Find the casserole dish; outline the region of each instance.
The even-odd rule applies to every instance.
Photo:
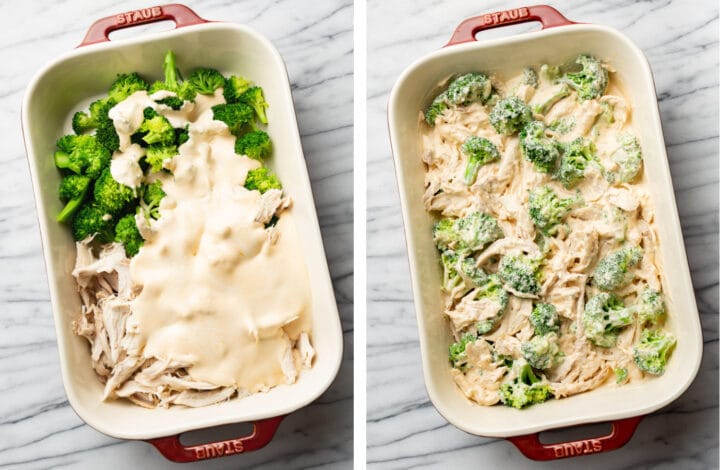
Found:
[[[671,181],[651,71],[643,53],[622,34],[609,27],[572,23],[551,7],[541,5],[482,15],[465,20],[456,30],[446,47],[419,60],[405,70],[391,92],[388,111],[389,128],[404,219],[421,348],[424,376],[429,396],[435,407],[450,423],[467,432],[483,436],[508,438],[528,457],[542,461],[610,450],[623,446],[631,437],[642,416],[670,403],[686,390],[698,371],[702,350],[702,336]],[[438,84],[452,75],[477,71],[507,76],[529,65],[564,63],[582,53],[593,55],[609,63],[614,69],[635,109],[635,126],[643,146],[647,187],[654,203],[662,264],[667,267],[663,286],[668,298],[668,328],[679,340],[663,376],[617,388],[603,388],[559,400],[553,400],[521,411],[505,406],[486,407],[474,404],[463,395],[451,377],[447,352],[453,336],[443,315],[439,281],[442,275],[431,233],[435,218],[424,209],[423,200],[425,168],[421,160],[419,114],[438,92]],[[575,442],[543,445],[537,434],[543,430],[612,420],[614,430],[609,435]],[[510,37],[479,42],[474,39],[479,30],[528,21],[540,21],[543,30]]]
[[[117,438],[150,440],[166,457],[179,462],[232,454],[261,448],[271,439],[283,416],[310,403],[328,388],[338,371],[342,353],[342,334],[298,131],[287,73],[280,54],[267,39],[247,26],[205,21],[185,6],[173,4],[134,11],[102,19],[92,26],[80,47],[51,62],[32,79],[23,101],[22,125],[35,196],[56,330],[63,380],[69,403],[83,420],[99,431]],[[275,153],[269,164],[283,182],[286,192],[292,196],[299,240],[306,260],[312,293],[312,339],[317,354],[314,367],[302,373],[295,384],[279,386],[269,391],[203,408],[146,409],[124,401],[102,402],[102,386],[91,367],[89,349],[84,339],[72,333],[71,321],[80,309],[80,303],[71,274],[75,256],[75,245],[69,230],[54,220],[60,206],[56,193],[60,176],[53,163],[52,156],[56,138],[70,131],[69,120],[79,104],[105,91],[117,73],[135,71],[149,78],[158,76],[157,66],[169,48],[181,57],[184,70],[202,66],[215,68],[225,73],[240,72],[263,87],[268,103],[269,133],[274,137]],[[184,447],[179,443],[179,434],[186,431],[237,422],[252,422],[255,426],[252,436],[212,444]],[[178,29],[121,41],[108,41],[108,33],[112,30],[160,20],[174,20]]]

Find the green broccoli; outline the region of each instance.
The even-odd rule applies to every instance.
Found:
[[[435,224],[433,233],[433,237],[437,247],[442,251],[450,248],[460,252],[465,251],[476,251],[481,249],[486,245],[502,237],[503,233],[498,224],[496,219],[489,215],[481,212],[474,212],[466,217],[457,219],[444,219]]]
[[[615,171],[610,171],[606,173],[606,179],[611,183],[630,183],[637,177],[642,167],[642,153],[638,139],[634,135],[626,134],[617,138],[620,146],[611,156],[611,160],[616,164],[619,170]]]
[[[658,291],[647,286],[640,294],[633,307],[634,311],[638,315],[638,319],[641,324],[648,324],[657,325],[663,318],[666,312],[662,294]]]
[[[593,282],[599,288],[605,291],[612,291],[623,287],[632,281],[634,275],[629,269],[636,265],[641,261],[643,254],[643,249],[636,247],[625,247],[614,251],[612,251],[599,261],[593,274]]]
[[[255,111],[252,107],[244,103],[234,103],[232,104],[220,104],[212,107],[213,115],[213,119],[221,121],[225,123],[233,134],[238,136],[245,131],[250,130],[255,130],[255,123],[254,119]]]
[[[596,149],[592,140],[579,137],[564,146],[564,151],[558,167],[553,176],[562,183],[566,189],[570,189],[577,185],[584,177],[587,166],[592,162],[597,162]]]
[[[566,134],[572,130],[575,127],[576,123],[574,116],[568,116],[566,117],[558,118],[550,123],[546,128],[554,133],[562,135]]]
[[[560,329],[560,319],[556,309],[552,304],[544,303],[537,303],[534,307],[530,315],[530,321],[534,329],[535,335],[545,335],[551,333],[558,333]]]
[[[148,147],[146,152],[145,159],[150,166],[152,172],[157,172],[163,170],[163,164],[166,159],[171,159],[179,153],[176,145],[163,145],[153,144]]]
[[[490,113],[489,118],[491,124],[499,134],[510,135],[517,133],[533,120],[532,111],[524,101],[517,97],[513,96],[499,100]]]
[[[121,102],[134,93],[138,91],[148,90],[148,83],[144,80],[135,72],[128,74],[119,74],[113,83],[108,93],[109,99],[116,103]]]
[[[534,336],[528,341],[521,344],[521,352],[523,357],[533,368],[542,370],[551,368],[557,364],[561,354],[557,342],[557,336],[554,332],[546,335]]]
[[[235,144],[235,153],[249,157],[258,160],[262,160],[270,155],[272,148],[272,143],[267,132],[260,130],[256,130],[247,133],[236,139]]]
[[[566,216],[579,201],[578,197],[562,198],[558,197],[550,186],[545,185],[532,189],[529,193],[529,215],[537,229],[543,234],[547,236],[551,236],[557,233],[558,227],[563,221]]]
[[[93,192],[94,204],[101,210],[108,214],[114,216],[119,214],[131,204],[135,201],[136,197],[133,189],[123,184],[116,181],[112,176],[109,168],[105,168],[95,183]]]
[[[127,214],[118,221],[115,228],[115,241],[123,244],[127,257],[132,257],[137,254],[144,241],[137,227],[135,217],[133,214]]]
[[[541,403],[553,397],[553,391],[547,384],[543,384],[540,379],[534,374],[530,365],[526,363],[522,363],[518,364],[513,367],[519,367],[519,372],[517,376],[513,381],[502,384],[499,391],[501,402],[506,405],[517,409],[521,409],[534,404]]]
[[[179,147],[180,146],[189,140],[189,125],[186,125],[185,128],[174,128],[176,145]]]
[[[157,180],[141,188],[142,199],[146,206],[147,214],[150,217],[157,220],[160,216],[159,211],[159,207],[160,203],[166,194],[162,188],[162,181]]]
[[[149,89],[150,94],[163,90],[169,91],[175,93],[180,99],[190,101],[194,100],[196,92],[191,83],[187,81],[183,81],[179,71],[176,65],[176,58],[174,52],[170,50],[165,55],[163,65],[165,80],[153,82]]]
[[[503,315],[507,307],[509,300],[509,295],[504,289],[500,280],[497,275],[493,274],[485,277],[485,282],[479,285],[471,295],[473,300],[478,301],[485,299],[495,303],[497,307],[497,312],[493,317],[482,320],[476,323],[476,330],[478,334],[485,334],[493,330],[500,319]]]
[[[263,124],[267,124],[268,122],[265,110],[269,104],[265,101],[262,88],[258,86],[253,86],[240,95],[239,102],[247,105],[253,108],[258,118]]]
[[[551,66],[547,64],[542,64],[540,70],[540,76],[544,79],[548,81],[553,82],[557,80],[562,76],[562,72],[559,66]]]
[[[461,151],[468,157],[468,161],[464,176],[465,182],[468,186],[474,183],[481,166],[499,159],[500,155],[496,146],[490,141],[484,137],[470,136],[461,147]]]
[[[254,84],[250,81],[240,76],[231,76],[225,80],[223,93],[226,103],[238,103],[241,95],[250,88]]]
[[[154,109],[147,107],[144,111],[144,119],[137,132],[142,134],[142,140],[147,144],[156,144],[162,146],[169,146],[174,144],[175,140],[175,130],[172,126],[167,118],[158,113]]]
[[[182,99],[176,96],[169,96],[156,101],[156,103],[164,105],[169,107],[174,110],[180,110],[185,102]]]
[[[472,334],[469,333],[461,337],[460,341],[453,343],[449,348],[449,360],[452,366],[453,367],[461,370],[465,370],[467,366],[467,357],[466,348],[469,343],[476,341],[477,338]]]
[[[615,346],[619,330],[631,324],[633,320],[633,315],[631,309],[626,308],[621,300],[613,294],[603,292],[598,294],[593,297],[586,303],[583,314],[582,321],[586,338],[595,345],[607,348]]]
[[[544,123],[537,121],[532,121],[524,127],[520,133],[520,141],[521,153],[526,160],[532,163],[537,170],[546,173],[550,173],[555,169],[556,162],[560,155],[560,144],[554,139],[546,135]]]
[[[566,97],[570,95],[571,91],[569,87],[565,84],[561,84],[556,91],[543,102],[533,106],[533,112],[537,114],[544,115],[558,102]]]
[[[213,95],[216,89],[223,87],[225,83],[225,79],[221,73],[215,69],[205,68],[200,68],[193,71],[191,75],[189,76],[188,81],[197,92],[204,95]]]
[[[505,285],[511,289],[519,293],[531,295],[537,295],[540,291],[540,269],[541,259],[521,254],[515,255],[507,254],[501,259],[498,269],[498,275]]]
[[[113,229],[114,225],[112,221],[113,217],[94,204],[89,204],[81,207],[75,216],[72,222],[72,232],[75,240],[81,241],[90,236],[95,235],[95,240],[101,243],[108,243],[114,239]]]
[[[582,70],[576,73],[566,73],[560,80],[576,90],[581,100],[587,100],[597,98],[603,95],[608,85],[608,72],[599,60],[592,56],[588,55],[579,55],[575,62],[582,66]]]
[[[489,78],[483,74],[474,72],[459,76],[450,83],[445,94],[448,105],[453,106],[467,106],[474,102],[485,103],[488,99],[492,90],[492,86]]]
[[[112,152],[119,150],[119,137],[116,131],[113,121],[108,116],[106,112],[110,110],[108,108],[99,121],[95,134],[95,136],[102,146]]]
[[[616,384],[620,385],[628,381],[628,370],[625,368],[615,368],[614,371],[615,376],[616,380]]]
[[[276,175],[272,174],[266,167],[254,169],[249,171],[244,185],[247,190],[258,190],[261,194],[271,189],[281,189],[282,187],[280,182]]]
[[[447,100],[447,96],[446,91],[438,95],[426,109],[424,113],[425,120],[429,126],[434,126],[437,118],[445,112],[448,108]]]
[[[58,168],[67,169],[75,173],[84,175],[93,179],[97,178],[102,170],[109,165],[111,158],[110,151],[103,146],[94,135],[67,135],[60,138],[57,142],[58,151],[54,153],[55,164]]]
[[[538,88],[538,76],[534,69],[530,67],[526,67],[523,71],[523,76],[521,80],[521,84],[530,86],[534,88]]]
[[[72,126],[75,133],[79,135],[90,130],[97,128],[107,120],[109,120],[108,113],[111,108],[115,105],[115,102],[107,98],[94,101],[90,104],[88,113],[79,111],[74,114],[72,120]]]
[[[59,187],[59,195],[61,200],[66,203],[64,207],[57,216],[57,222],[67,222],[81,205],[84,200],[91,182],[90,178],[80,175],[72,174],[63,178]]]
[[[655,375],[663,375],[668,357],[672,349],[676,343],[675,337],[670,333],[659,330],[654,330],[644,329],[641,334],[640,341],[633,349],[633,359],[638,368],[647,373]]]

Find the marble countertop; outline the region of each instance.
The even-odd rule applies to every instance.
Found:
[[[2,86],[0,93],[0,139],[4,145],[0,157],[0,254],[0,371],[0,465],[4,468],[177,468],[147,443],[112,439],[85,425],[70,408],[62,386],[53,322],[27,163],[20,130],[20,104],[29,79],[46,63],[77,46],[94,19],[157,3],[134,1],[87,0],[64,2],[44,1],[3,4],[0,26],[0,55]],[[201,0],[184,2],[205,18],[248,24],[271,39],[284,57],[289,72],[301,136],[342,321],[345,340],[343,365],[333,386],[313,404],[286,417],[273,441],[265,448],[255,452],[206,462],[201,468],[350,468],[353,453],[352,382],[353,321],[352,188],[353,44],[352,37],[353,5],[351,0],[274,2]],[[238,427],[234,436],[225,429],[203,434],[206,438],[237,437]],[[139,27],[129,35],[140,34],[149,27]],[[182,468],[197,468],[202,465],[189,464]]]
[[[368,360],[368,468],[536,468],[639,469],[643,468],[692,469],[718,468],[718,3],[708,0],[692,3],[663,1],[549,2],[572,20],[608,25],[624,32],[646,53],[654,73],[673,181],[703,329],[704,353],[700,371],[691,388],[674,403],[643,419],[630,443],[618,451],[547,463],[527,461],[508,441],[477,437],[462,432],[446,422],[429,402],[422,375],[418,338],[399,203],[386,124],[386,109],[389,91],[401,72],[414,60],[443,46],[463,18],[534,3],[517,1],[447,2],[433,0],[369,1],[368,6],[368,201]],[[537,28],[533,25],[519,25],[481,33],[481,38],[501,36]],[[572,430],[561,433],[560,438],[580,437]]]

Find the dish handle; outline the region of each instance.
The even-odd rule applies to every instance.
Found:
[[[539,439],[539,433],[507,438],[529,459],[542,461],[559,459],[615,450],[623,446],[630,440],[643,416],[612,421],[612,431],[607,435],[594,438],[550,444],[542,444]]]
[[[547,5],[535,5],[485,14],[469,18],[463,21],[455,30],[450,40],[445,47],[475,41],[475,36],[480,31],[508,25],[535,21],[539,21],[544,29],[560,26],[578,24],[563,16],[559,11],[552,7]]]
[[[175,462],[182,463],[209,459],[243,453],[260,449],[269,443],[274,436],[285,415],[253,422],[253,431],[251,435],[240,438],[189,446],[184,446],[180,441],[180,434],[171,436],[153,439],[145,441],[151,444],[167,459]]]
[[[179,4],[167,4],[146,8],[138,9],[99,19],[91,25],[84,39],[77,47],[87,46],[87,45],[110,41],[109,34],[114,31],[142,24],[152,23],[166,20],[170,20],[174,22],[177,28],[206,23],[210,21],[204,19],[187,6]]]

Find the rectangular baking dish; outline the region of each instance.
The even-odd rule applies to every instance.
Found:
[[[244,25],[206,21],[183,5],[164,5],[101,19],[92,26],[80,47],[51,62],[33,78],[25,94],[22,110],[22,125],[36,202],[58,344],[62,376],[69,403],[82,419],[97,430],[114,437],[128,439],[153,439],[177,435],[185,431],[230,423],[255,422],[255,433],[247,438],[228,441],[223,449],[198,446],[183,449],[176,437],[154,442],[169,458],[191,460],[251,450],[268,443],[283,416],[310,403],[327,389],[337,374],[342,354],[342,333],[298,131],[288,76],[283,60],[273,45],[259,33]],[[313,369],[303,372],[295,384],[276,387],[270,391],[198,409],[178,407],[148,410],[125,401],[102,402],[102,386],[91,367],[89,349],[85,340],[73,334],[70,324],[81,307],[71,274],[75,257],[75,246],[69,230],[54,220],[61,206],[56,193],[60,178],[52,159],[56,138],[71,131],[67,120],[83,101],[105,92],[117,73],[135,71],[148,78],[160,78],[163,56],[168,49],[174,50],[184,71],[201,66],[216,68],[224,73],[239,73],[262,86],[268,103],[269,134],[273,137],[274,155],[269,164],[278,175],[293,201],[293,211],[309,274],[312,293],[312,341],[317,353]],[[174,20],[178,29],[110,43],[107,34],[114,29],[166,19]]]
[[[430,399],[441,414],[458,428],[475,435],[510,438],[529,458],[550,459],[614,449],[628,441],[641,417],[673,401],[687,389],[698,371],[702,352],[702,337],[669,170],[651,71],[644,55],[627,37],[610,27],[572,23],[551,7],[541,5],[482,15],[463,21],[447,46],[420,59],[407,68],[395,84],[389,100],[388,120],[405,226],[425,380]],[[604,388],[560,400],[554,400],[520,411],[504,406],[484,407],[472,403],[460,392],[450,375],[447,353],[452,336],[441,309],[440,288],[441,271],[432,237],[433,217],[425,211],[423,204],[424,174],[418,129],[420,113],[437,92],[439,83],[454,74],[481,71],[488,73],[515,73],[530,64],[560,64],[581,53],[589,53],[609,62],[614,67],[634,106],[635,125],[643,146],[645,175],[655,207],[661,254],[665,271],[670,316],[667,327],[677,336],[678,342],[665,374],[658,378],[620,388]],[[601,421],[614,421],[613,434],[596,439],[548,446],[540,444],[536,433],[545,430]],[[475,41],[475,35],[479,30],[526,21],[541,21],[543,30],[495,40]]]

